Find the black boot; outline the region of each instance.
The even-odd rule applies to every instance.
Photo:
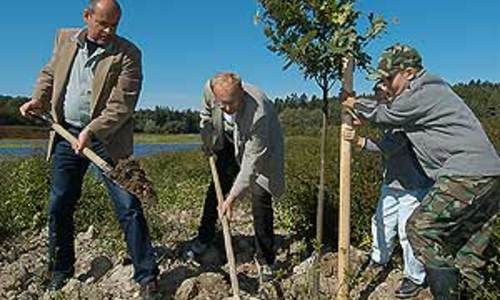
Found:
[[[48,292],[49,291],[57,291],[63,288],[73,275],[73,273],[61,272],[56,271],[52,273],[50,281],[47,287]]]
[[[459,273],[458,269],[454,268],[434,268],[426,267],[427,275],[427,281],[430,287],[430,289],[435,300],[459,300]]]
[[[141,284],[141,291],[142,299],[145,300],[155,300],[162,299],[162,295],[161,294],[158,280],[156,278],[144,284]]]

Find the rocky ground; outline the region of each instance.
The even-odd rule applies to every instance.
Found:
[[[79,233],[76,239],[77,259],[75,276],[60,292],[50,293],[43,291],[47,281],[46,262],[46,240],[47,232],[27,233],[12,242],[5,242],[0,247],[0,299],[17,299],[21,300],[40,299],[140,299],[139,286],[132,281],[132,268],[124,252],[117,253],[105,245],[105,241],[97,237],[99,230],[91,226],[86,232]],[[183,254],[193,233],[192,229],[197,220],[185,212],[171,213],[163,220],[171,225],[172,230],[155,246],[160,269],[160,285],[166,299],[230,299],[231,291],[222,238],[218,239],[204,255],[193,260],[183,260]],[[309,292],[312,273],[311,260],[306,254],[304,242],[277,230],[276,246],[278,252],[276,278],[273,282],[259,286],[256,267],[252,259],[254,250],[250,215],[239,209],[233,224],[233,243],[237,262],[238,278],[243,299],[311,299]],[[368,255],[364,252],[353,248],[351,252],[351,262],[353,267],[351,299],[394,299],[393,292],[401,276],[401,269],[396,266],[392,270],[377,272],[363,272]],[[337,283],[336,278],[337,254],[326,251],[320,261],[320,299],[334,299]],[[431,299],[430,292],[426,290],[421,292],[416,299]]]

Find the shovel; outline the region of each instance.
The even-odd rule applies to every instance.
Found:
[[[131,157],[126,159],[119,160],[115,168],[103,159],[88,147],[85,147],[82,152],[83,155],[103,171],[104,176],[108,178],[123,189],[140,199],[145,205],[154,205],[158,200],[151,181],[147,178],[145,173],[137,161]],[[54,122],[50,115],[46,114],[37,114],[30,111],[30,116],[50,125],[51,128],[64,139],[72,144],[76,143],[79,140],[74,136],[58,123]]]
[[[226,254],[230,272],[230,277],[231,285],[233,293],[233,299],[240,299],[239,294],[239,285],[237,277],[235,260],[234,253],[232,246],[230,231],[229,222],[226,216],[219,213],[219,218],[221,222],[223,230],[224,241]],[[213,155],[209,157],[209,161],[213,180],[215,188],[217,199],[220,207],[224,201],[224,198],[217,170],[214,156]]]

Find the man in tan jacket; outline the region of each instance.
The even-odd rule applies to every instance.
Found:
[[[242,83],[240,77],[233,73],[219,73],[205,84],[201,113],[201,135],[203,142],[203,149],[207,155],[217,155],[216,164],[220,178],[222,189],[226,198],[223,205],[220,209],[231,218],[232,206],[237,199],[243,198],[245,194],[251,194],[255,234],[256,259],[260,272],[260,280],[265,281],[271,279],[272,273],[271,267],[275,258],[273,246],[273,219],[272,198],[278,198],[283,194],[285,186],[284,179],[284,153],[283,136],[277,113],[265,94],[250,84]],[[194,254],[202,253],[214,237],[217,214],[217,202],[213,182],[208,189],[198,235],[190,250]]]
[[[133,150],[133,124],[132,117],[139,95],[142,83],[141,51],[129,41],[115,34],[121,15],[121,8],[116,0],[91,0],[83,15],[86,25],[84,29],[61,29],[57,34],[52,58],[39,74],[31,100],[20,108],[22,115],[50,109],[53,119],[77,137],[79,142],[72,144],[51,132],[49,143],[48,158],[52,157],[51,168],[51,183],[49,213],[49,268],[53,275],[48,288],[54,291],[62,288],[74,272],[75,255],[74,250],[74,227],[73,216],[76,204],[80,196],[83,178],[90,162],[80,154],[84,147],[90,147],[99,155],[112,164],[131,155]],[[158,273],[147,225],[139,200],[102,176],[115,207],[115,211],[126,239],[128,250],[134,265],[134,278],[142,287],[146,299],[159,293],[156,278]]]

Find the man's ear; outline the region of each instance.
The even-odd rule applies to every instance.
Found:
[[[414,79],[417,73],[417,70],[415,68],[411,67],[407,67],[404,71],[404,76],[405,74],[406,79],[410,80]]]
[[[83,19],[87,25],[89,23],[92,12],[91,13],[90,9],[86,8],[85,10],[84,8],[83,15]]]

